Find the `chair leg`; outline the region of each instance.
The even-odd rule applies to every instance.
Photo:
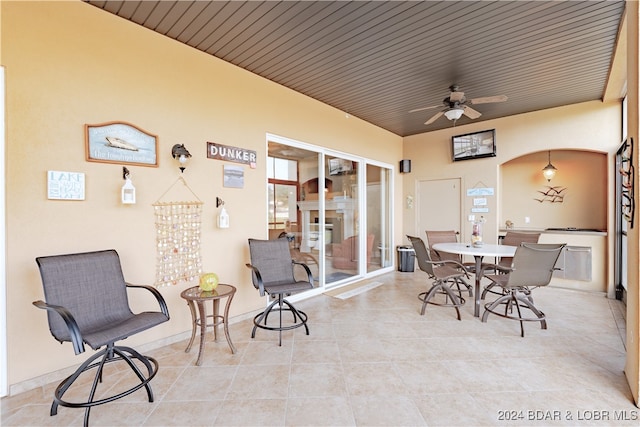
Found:
[[[516,289],[512,289],[510,292],[500,297],[491,303],[485,304],[485,312],[483,313],[482,322],[486,322],[490,312],[501,317],[520,321],[521,337],[524,337],[524,321],[539,321],[541,324],[541,329],[547,329],[546,317],[544,313],[538,309],[533,304],[533,300],[529,294],[520,292]],[[528,309],[535,314],[536,318],[532,318],[524,317],[521,310],[523,308]],[[502,304],[505,305],[504,315],[495,309]],[[513,315],[509,315],[513,310],[514,305],[517,312],[517,317]]]
[[[99,366],[99,370],[96,375],[96,378],[102,379],[101,375],[102,371],[103,361],[107,354],[107,349],[105,349],[92,356],[79,366],[79,367],[75,372],[60,383],[56,389],[54,395],[54,400],[50,409],[50,416],[54,416],[57,415],[57,410],[59,405],[67,406],[61,398],[68,389],[82,373]],[[101,358],[101,362],[93,364],[94,360]]]
[[[492,302],[485,305],[485,312],[483,313],[482,322],[486,322],[488,317],[489,313],[493,313],[505,318],[507,314],[503,315],[493,310],[501,304],[507,304],[511,296],[509,295],[503,295]]]
[[[485,300],[487,293],[490,293],[498,295],[504,295],[504,292],[497,292],[492,289],[496,286],[496,282],[492,282],[484,288],[481,295],[481,300]]]
[[[289,302],[285,299],[282,294],[278,294],[278,298],[273,301],[265,310],[254,317],[254,328],[253,326],[251,337],[255,339],[255,333],[258,328],[269,330],[278,331],[279,333],[279,346],[281,346],[282,338],[281,340],[282,331],[293,329],[304,326],[306,335],[309,335],[309,329],[307,323],[308,318],[305,312],[298,310]],[[267,320],[270,313],[275,310],[279,311],[279,322],[277,327],[275,326],[272,327],[267,325]],[[293,318],[293,324],[288,326],[282,326],[282,311],[291,311]]]
[[[455,294],[453,292],[451,288],[445,284],[443,288],[446,294],[448,294],[452,301],[452,303],[456,311],[458,320],[461,321],[461,315],[459,309],[459,301]]]
[[[484,300],[486,296],[487,293],[490,292],[490,289],[495,286],[495,283],[490,283],[489,285],[485,286],[485,287],[482,292],[481,296],[481,300]]]
[[[255,333],[257,328],[262,326],[259,325],[264,321],[264,327],[266,328],[268,314],[272,311],[274,306],[280,301],[275,300],[270,304],[269,304],[265,310],[256,316],[254,318],[254,326],[252,330],[251,338],[255,338]]]
[[[451,306],[455,308],[458,320],[461,320],[461,315],[459,309],[459,307],[465,303],[465,300],[461,297],[456,296],[456,295],[448,284],[438,279],[428,291],[418,294],[418,298],[423,302],[421,309],[420,314],[424,316],[426,309],[426,305],[429,304],[444,306]],[[430,301],[437,292],[441,292],[445,294],[447,298],[451,299],[451,304],[446,303],[442,304]]]
[[[158,370],[158,364],[155,359],[141,354],[130,347],[116,346],[109,344],[106,348],[95,354],[85,361],[75,372],[60,383],[54,393],[54,399],[50,411],[51,416],[57,415],[58,405],[74,408],[85,408],[84,426],[87,427],[89,423],[90,409],[95,406],[114,401],[145,387],[149,402],[154,402],[153,393],[149,383],[155,376]],[[98,400],[94,400],[98,384],[102,383],[104,366],[110,362],[125,361],[141,382],[129,389],[117,394]],[[86,402],[68,402],[62,399],[65,393],[81,374],[95,368],[97,369],[88,398]],[[132,359],[136,359],[143,363],[148,372],[146,377]]]
[[[301,322],[305,329],[305,334],[309,336],[309,329],[306,321],[307,317],[306,313],[296,309],[294,306],[285,299],[283,299],[283,303],[289,308],[284,310],[290,310],[293,313],[294,323]],[[303,317],[304,314],[304,319]]]
[[[469,296],[472,297],[473,295],[473,286],[467,282],[467,281],[462,278],[458,279],[456,279],[456,281],[460,280],[464,285],[467,288]]]
[[[517,299],[520,303],[530,310],[536,315],[537,319],[523,319],[525,320],[536,321],[540,321],[541,325],[541,329],[547,329],[546,316],[543,312],[533,305],[532,299],[528,296],[518,296]]]

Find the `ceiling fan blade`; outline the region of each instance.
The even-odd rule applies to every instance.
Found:
[[[463,114],[471,119],[475,119],[479,118],[482,114],[476,110],[475,110],[468,106],[465,106],[464,109]]]
[[[449,96],[450,101],[453,102],[461,102],[464,98],[464,92],[454,91],[452,91]]]
[[[484,104],[489,103],[504,102],[508,100],[508,97],[504,95],[498,95],[496,96],[484,97],[478,98],[474,98],[470,100],[469,101],[470,104]]]
[[[411,113],[421,111],[429,109],[437,108],[438,107],[442,107],[442,104],[439,104],[437,105],[426,107],[419,108],[411,110],[408,112]]]
[[[424,123],[426,125],[428,125],[434,122],[444,114],[444,113],[445,112],[441,111],[437,113]]]

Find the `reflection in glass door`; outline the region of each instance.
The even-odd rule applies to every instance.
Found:
[[[268,181],[269,239],[286,237],[289,241],[293,259],[304,262],[310,267],[317,286],[337,286],[372,272],[391,271],[393,263],[391,201],[391,167],[366,163],[365,159],[349,158],[324,149],[274,136],[268,143]]]
[[[323,230],[325,239],[325,283],[329,285],[359,274],[360,256],[360,249],[358,215],[359,209],[358,189],[359,163],[348,159],[325,155],[325,175],[331,191],[326,192],[324,216],[325,221]]]
[[[319,189],[318,182],[318,170],[319,154],[311,151],[287,146],[269,141],[268,172],[269,223],[269,239],[286,237],[289,241],[292,258],[308,265],[317,284],[320,280],[319,249],[317,242],[317,235],[313,234],[309,224],[313,209],[318,212]]]
[[[367,256],[367,272],[371,272],[385,267],[389,267],[393,266],[392,255],[391,224],[390,179],[391,173],[390,169],[368,164],[366,170],[366,202],[367,236],[373,236],[373,244],[370,256]]]

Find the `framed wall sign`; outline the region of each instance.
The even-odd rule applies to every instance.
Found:
[[[110,122],[96,125],[85,124],[86,161],[123,164],[124,163],[136,165],[154,167],[158,167],[158,138],[131,124],[123,122]]]
[[[457,161],[488,157],[496,157],[495,129],[466,134],[452,137],[452,143],[453,161]]]
[[[49,200],[67,200],[76,201],[85,200],[85,174],[83,173],[62,171],[55,171],[51,170],[47,172],[47,196]]]

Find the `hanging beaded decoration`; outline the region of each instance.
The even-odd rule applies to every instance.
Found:
[[[200,275],[202,268],[200,249],[201,231],[202,201],[191,201],[187,202],[157,202],[153,204],[156,228],[157,265],[155,287],[174,285],[181,281],[191,281]],[[185,181],[181,178],[182,182],[186,185]]]

